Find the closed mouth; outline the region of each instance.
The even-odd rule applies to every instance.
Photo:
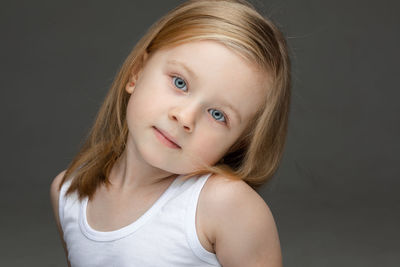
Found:
[[[167,140],[176,146],[178,147],[176,148],[181,148],[175,141],[171,140],[171,138],[167,136],[168,134],[159,129],[154,126],[152,127],[158,132]]]

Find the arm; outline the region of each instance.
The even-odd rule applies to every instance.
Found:
[[[244,181],[225,181],[214,191],[213,198],[213,207],[209,206],[211,215],[214,216],[214,227],[215,249],[218,260],[225,267],[247,266],[250,267],[282,267],[282,259],[279,238],[274,219],[269,208],[263,199],[249,186]]]
[[[63,233],[60,222],[59,217],[59,196],[60,192],[58,189],[60,183],[65,174],[65,170],[59,174],[55,177],[51,184],[50,189],[50,197],[57,226],[63,246],[67,260],[68,266],[71,267],[70,263],[68,259],[68,254],[65,241],[64,241],[63,237]]]

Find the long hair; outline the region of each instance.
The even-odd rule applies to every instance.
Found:
[[[85,196],[91,198],[100,184],[110,184],[108,178],[112,167],[125,149],[128,133],[126,118],[127,105],[130,95],[125,91],[125,87],[132,75],[138,72],[144,64],[144,55],[154,53],[160,49],[196,40],[212,40],[223,44],[234,50],[273,77],[264,86],[266,93],[264,102],[243,133],[220,161],[213,166],[206,166],[185,175],[186,178],[210,172],[223,175],[230,179],[241,179],[255,189],[270,179],[277,169],[282,156],[287,133],[291,90],[290,63],[287,44],[282,32],[267,18],[263,17],[249,2],[238,0],[192,0],[184,3],[169,12],[152,26],[136,45],[125,60],[114,80],[97,115],[95,121],[78,153],[69,165],[60,186],[70,177],[74,176],[67,194],[77,191],[80,200]]]

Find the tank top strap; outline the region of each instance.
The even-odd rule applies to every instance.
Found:
[[[59,212],[59,217],[61,225],[63,224],[64,218],[64,209],[66,202],[66,198],[65,193],[68,189],[71,183],[72,178],[64,182],[60,190],[59,197],[59,208],[58,206]]]
[[[194,183],[191,189],[189,200],[187,207],[185,221],[186,233],[190,247],[197,256],[204,261],[212,265],[219,266],[220,265],[215,254],[208,251],[202,246],[198,238],[196,227],[196,212],[198,204],[200,193],[206,182],[212,173],[209,173],[198,178]]]

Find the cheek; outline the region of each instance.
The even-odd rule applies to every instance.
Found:
[[[207,164],[211,164],[212,165],[219,161],[224,155],[229,148],[232,141],[228,136],[228,139],[226,135],[221,135],[203,134],[197,140],[196,145],[192,148],[195,150],[195,154]]]
[[[127,110],[127,117],[133,117],[137,119],[143,119],[147,117],[151,117],[160,108],[161,108],[163,103],[165,103],[165,96],[164,98],[155,90],[148,89],[144,88],[137,88],[138,90],[133,93],[130,98],[128,103]]]

